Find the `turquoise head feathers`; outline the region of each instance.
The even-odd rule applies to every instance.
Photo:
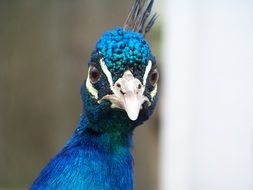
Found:
[[[96,46],[97,51],[100,52],[108,68],[112,73],[116,73],[124,71],[127,68],[131,68],[135,67],[135,68],[140,70],[144,70],[148,63],[149,59],[151,59],[152,53],[151,55],[151,50],[143,35],[143,34],[138,33],[130,31],[126,31],[122,28],[117,28],[113,30],[108,32],[107,32],[101,37]]]
[[[146,120],[152,113],[155,107],[158,93],[158,82],[159,74],[157,68],[155,57],[152,53],[151,48],[145,38],[146,33],[151,29],[157,17],[156,13],[151,15],[151,11],[154,0],[136,0],[123,27],[118,27],[103,34],[96,44],[95,48],[91,55],[89,66],[88,74],[85,85],[82,89],[82,96],[84,103],[84,111],[90,119],[96,122],[106,119],[110,121],[112,120],[125,121],[134,125],[141,123]]]

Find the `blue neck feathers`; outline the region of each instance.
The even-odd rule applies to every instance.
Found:
[[[97,131],[95,124],[91,124],[85,115],[82,114],[78,126],[70,140],[66,144],[62,150],[53,158],[41,172],[30,188],[31,189],[73,189],[108,190],[110,189],[129,190],[133,189],[132,173],[133,165],[133,159],[131,154],[132,136],[132,130],[119,132],[116,130],[109,130],[108,132],[102,131]],[[110,123],[110,128],[112,129],[123,128],[122,124],[114,124]],[[101,125],[99,122],[97,125]]]
[[[74,133],[71,139],[67,143],[65,147],[74,147],[76,146],[91,147],[95,148],[107,154],[112,154],[117,153],[123,149],[125,149],[129,151],[132,145],[132,130],[123,130],[128,128],[128,125],[125,123],[120,123],[104,122],[102,121],[98,123],[90,123],[90,122],[84,114],[82,114],[77,128]],[[106,129],[106,131],[102,130],[96,130],[100,128],[105,129]],[[112,130],[108,130],[109,127]],[[120,128],[122,129],[120,132]]]

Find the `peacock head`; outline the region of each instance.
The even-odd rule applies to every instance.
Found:
[[[148,23],[146,23],[146,19],[148,18],[145,13],[150,13],[154,1],[144,2],[137,0],[136,1],[123,28],[118,28],[104,33],[97,43],[95,49],[92,53],[88,66],[88,76],[82,88],[82,97],[84,104],[84,110],[89,120],[95,123],[106,120],[110,122],[112,121],[131,123],[131,126],[136,126],[148,119],[151,114],[153,113],[157,100],[158,83],[159,75],[155,58],[151,51],[151,49],[145,38],[145,34],[150,30],[156,18],[156,14],[152,16]],[[143,20],[139,24],[136,23],[139,19]],[[132,18],[134,14],[137,18]],[[136,11],[139,13],[136,15]]]

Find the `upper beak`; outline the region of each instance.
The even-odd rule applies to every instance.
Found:
[[[115,108],[120,108],[125,110],[129,118],[133,121],[137,120],[139,113],[142,108],[142,104],[146,101],[149,101],[147,97],[143,95],[144,89],[144,87],[138,79],[134,77],[130,71],[126,71],[122,77],[116,81],[112,88],[112,90],[114,94],[104,96],[102,99],[106,99],[111,101],[112,105],[111,106]]]

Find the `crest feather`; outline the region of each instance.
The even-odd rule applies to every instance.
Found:
[[[155,0],[135,0],[135,2],[124,24],[123,28],[126,30],[130,30],[136,32],[141,33],[145,36],[146,33],[148,33],[154,24],[156,20],[158,15],[156,13],[152,14],[151,13],[154,1]]]

